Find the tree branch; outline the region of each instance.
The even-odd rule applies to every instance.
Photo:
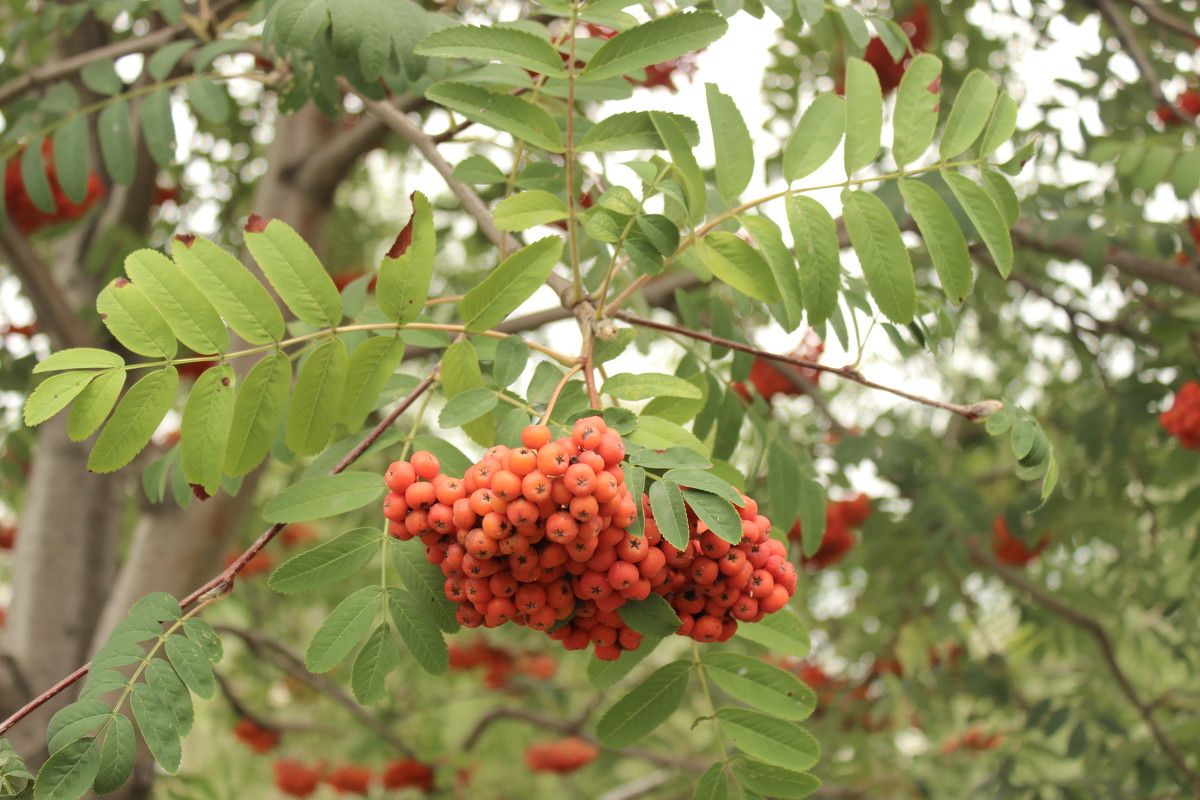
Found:
[[[1115,30],[1138,69],[1148,89],[1157,102],[1165,105],[1169,102],[1162,90],[1160,77],[1140,43],[1130,23],[1121,12],[1113,0],[1091,0],[1092,3]]]
[[[1200,36],[1194,26],[1190,26],[1187,22],[1164,11],[1156,0],[1126,0],[1144,12],[1148,18],[1164,27],[1175,31],[1193,40]]]
[[[64,293],[55,280],[48,266],[41,258],[24,235],[18,232],[11,222],[0,233],[0,249],[30,300],[43,330],[50,334],[60,348],[96,346],[94,337],[81,318],[70,306]]]
[[[305,666],[303,660],[282,643],[259,631],[227,625],[215,625],[214,629],[219,632],[232,634],[240,638],[253,650],[261,656],[264,650],[270,650],[273,655],[267,656],[278,666],[290,675],[328,696],[348,710],[357,720],[406,757],[415,757],[414,751],[393,732],[387,725],[370,713],[339,686],[322,675],[311,673]]]
[[[999,563],[992,555],[972,543],[969,547],[973,560],[984,566],[1008,585],[1027,594],[1051,612],[1090,634],[1097,640],[1103,661],[1123,694],[1149,728],[1156,741],[1167,756],[1195,787],[1200,787],[1200,774],[1189,766],[1183,753],[1167,735],[1154,717],[1151,707],[1142,699],[1117,660],[1112,640],[1108,632],[1098,619],[1066,603],[1052,592],[1032,582],[1024,575]]]
[[[917,395],[872,381],[864,377],[853,366],[833,367],[816,362],[785,355],[774,354],[756,347],[640,317],[629,312],[617,311],[614,317],[639,326],[662,330],[755,355],[759,357],[817,371],[830,373],[867,387],[884,391],[924,405],[945,410],[962,416],[970,421],[981,419],[999,410],[1003,407],[998,401],[987,400],[967,405],[949,403]]]

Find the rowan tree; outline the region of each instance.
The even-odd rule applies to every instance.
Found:
[[[456,5],[393,0],[10,3],[0,68],[5,197],[0,249],[3,400],[0,523],[0,797],[428,796],[453,797],[1192,797],[1200,790],[1196,713],[1199,379],[1195,3],[838,4],[745,0],[682,5],[556,0]],[[686,110],[661,111],[733,43],[770,52],[757,85],[708,82]]]

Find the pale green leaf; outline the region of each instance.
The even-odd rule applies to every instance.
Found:
[[[722,733],[728,736],[740,750],[766,763],[799,771],[808,769],[815,765],[819,756],[819,745],[813,737],[794,722],[783,720],[765,713],[748,709],[727,708],[718,710],[717,717]]]
[[[285,423],[285,440],[289,448],[298,455],[315,455],[326,446],[336,420],[336,410],[346,378],[348,360],[344,341],[340,338],[334,338],[318,346],[301,365],[295,384]]]
[[[441,368],[441,375],[443,391],[448,400],[463,392],[483,387],[483,381],[478,358],[474,347],[469,340],[463,339],[452,344],[444,353]],[[490,414],[463,425],[463,431],[481,446],[490,447],[494,436],[494,422]]]
[[[42,137],[25,145],[21,157],[21,182],[26,192],[36,208],[48,214],[54,214],[58,209],[48,180],[47,169],[42,151]]]
[[[114,280],[99,293],[96,302],[96,308],[106,326],[116,339],[128,349],[141,355],[170,359],[175,356],[177,349],[176,338],[168,322],[138,285],[124,278]]]
[[[514,311],[545,283],[562,252],[563,240],[557,236],[550,236],[539,240],[511,255],[465,296],[460,304],[460,313],[469,332],[480,332],[492,328]]]
[[[197,78],[187,83],[188,102],[197,115],[210,124],[217,125],[225,123],[229,116],[231,109],[231,102],[227,93],[220,85],[206,78]]]
[[[805,111],[788,141],[783,156],[783,173],[786,180],[790,182],[801,179],[815,171],[826,163],[834,153],[842,140],[846,125],[845,100],[835,93],[818,94]]]
[[[801,323],[803,316],[803,297],[796,260],[784,241],[779,227],[767,217],[756,215],[745,215],[737,218],[757,243],[780,292],[782,303],[772,308],[773,314],[786,331],[794,331]]]
[[[811,325],[821,324],[835,313],[837,306],[841,275],[840,246],[836,223],[826,208],[813,198],[801,195],[793,195],[787,205],[787,214],[796,252],[803,304]]]
[[[648,149],[666,149],[667,145],[663,142],[647,110],[618,113],[602,119],[585,134],[578,144],[577,149],[584,152],[609,152]],[[691,147],[699,146],[699,130],[697,125],[690,117],[664,112],[656,112],[672,118],[683,132],[685,139]]]
[[[341,297],[329,275],[311,248],[295,230],[279,219],[270,220],[263,229],[255,225],[253,216],[245,234],[245,244],[282,301],[299,319],[317,327],[331,327],[337,325],[342,317]]]
[[[555,77],[565,76],[566,72],[560,55],[548,41],[534,34],[512,28],[465,26],[456,26],[433,32],[420,41],[415,52],[425,56],[495,61]]]
[[[35,374],[45,372],[61,370],[96,369],[118,369],[124,367],[124,359],[118,354],[112,351],[93,348],[72,348],[53,353],[36,364],[31,371]]]
[[[695,243],[697,252],[702,262],[718,279],[750,297],[768,303],[780,300],[780,293],[772,272],[764,257],[749,244],[735,234],[725,231],[715,231]]]
[[[753,145],[749,131],[741,114],[732,98],[720,92],[715,84],[707,83],[706,88],[706,97],[715,150],[718,155],[715,165],[717,187],[723,199],[731,204],[748,186],[753,173],[754,163]]]
[[[134,145],[130,126],[128,102],[122,100],[106,106],[101,110],[97,118],[97,131],[101,152],[107,172],[115,183],[127,186],[132,183],[135,165]]]
[[[1017,119],[1017,105],[1011,96],[1005,91],[1001,91],[992,112],[991,117],[978,150],[978,155],[982,158],[991,154],[1010,139],[1016,129]]]
[[[40,383],[27,400],[24,407],[24,421],[27,426],[34,427],[52,417],[64,408],[84,390],[101,373],[91,370],[60,373],[49,377]]]
[[[917,160],[928,148],[933,139],[937,124],[941,98],[940,86],[942,67],[940,59],[930,53],[923,53],[916,56],[908,67],[900,81],[893,118],[893,155],[898,165],[902,167]]]
[[[761,645],[774,652],[799,658],[807,657],[812,647],[807,629],[794,613],[786,608],[773,614],[766,615],[762,620],[756,623],[747,623],[739,625],[736,635]]]
[[[251,344],[266,344],[282,340],[285,331],[282,315],[265,287],[233,256],[211,241],[203,238],[177,237],[172,243],[172,256],[179,266],[237,334]]]
[[[178,382],[178,374],[174,367],[152,371],[130,388],[118,405],[93,447],[88,462],[88,470],[94,472],[112,472],[128,464],[149,442],[151,437],[173,404]]]
[[[412,197],[413,212],[408,224],[401,234],[392,252],[402,249],[403,253],[386,255],[380,265],[377,292],[380,308],[387,317],[401,323],[413,322],[420,313],[428,296],[436,249],[435,232],[431,204],[421,192],[413,192]],[[407,234],[408,246],[402,246]]]
[[[504,93],[498,93],[465,83],[443,82],[429,88],[424,95],[432,102],[457,112],[467,119],[509,133],[533,146],[555,153],[562,153],[564,148],[561,129],[547,111],[541,107],[521,98]]]
[[[291,523],[331,517],[362,507],[379,498],[386,491],[382,476],[369,472],[350,471],[301,481],[290,486],[274,497],[264,506],[262,514],[264,520],[273,523]]]
[[[706,187],[703,175],[695,158],[692,145],[688,143],[686,135],[676,120],[676,116],[657,111],[648,112],[656,131],[665,145],[677,171],[683,182],[690,219],[695,222],[703,217],[707,203]],[[616,41],[615,37],[610,43]]]
[[[800,520],[802,528],[802,551],[806,557],[812,557],[819,549],[824,537],[826,524],[826,508],[827,502],[825,490],[814,477],[803,477],[794,485],[799,501]]]
[[[736,506],[743,507],[745,502],[740,492],[732,485],[712,472],[708,472],[696,468],[684,467],[671,469],[662,475],[665,480],[674,482],[686,489],[697,489],[720,497]]]
[[[667,16],[638,25],[618,34],[604,43],[590,58],[580,77],[581,80],[598,80],[619,75],[666,61],[703,48],[720,38],[728,28],[728,23],[715,12],[699,11]]]
[[[273,351],[257,362],[246,376],[237,392],[230,429],[237,433],[228,438],[223,461],[223,471],[230,476],[245,475],[255,468],[267,454],[283,416],[291,383],[291,362],[281,351]]]
[[[728,800],[729,792],[724,763],[715,763],[708,768],[699,780],[691,800]]]
[[[601,391],[618,399],[636,401],[662,396],[690,398],[702,398],[702,390],[682,378],[660,373],[620,373],[611,376],[604,382]]]
[[[489,413],[499,404],[499,398],[494,390],[482,388],[468,390],[450,399],[440,412],[438,418],[438,425],[444,429],[450,429],[460,427]]]
[[[851,174],[873,162],[880,146],[882,129],[882,92],[878,74],[872,66],[861,59],[851,58],[847,62],[845,98],[846,120],[845,124],[846,136],[844,155],[846,174]]]
[[[780,531],[786,532],[791,529],[799,514],[799,497],[795,487],[801,479],[795,455],[788,446],[779,441],[772,441],[768,450],[767,493],[770,504],[770,516],[773,526]]]
[[[906,324],[914,318],[916,307],[915,280],[909,254],[894,218],[880,199],[866,192],[845,190],[842,194],[845,221],[854,249],[858,256],[871,293],[879,308],[887,318],[898,324]]]
[[[952,213],[935,190],[927,184],[919,181],[902,179],[899,184],[902,195],[925,241],[927,250],[946,295],[953,304],[960,305],[971,291],[973,274],[970,256],[965,238]]]
[[[721,652],[704,656],[703,663],[706,675],[723,691],[734,699],[784,719],[796,721],[807,718],[815,710],[817,699],[813,690],[791,672],[758,659],[731,652]]]
[[[196,381],[190,393],[182,416],[180,445],[184,475],[188,483],[201,485],[209,495],[215,495],[220,487],[224,455],[229,438],[235,403],[234,374],[232,367],[223,363],[204,371]]]
[[[939,148],[940,155],[943,160],[955,156],[969,148],[979,137],[986,125],[997,96],[997,87],[992,77],[981,70],[977,69],[971,71],[963,82],[946,123]]]
[[[374,407],[389,380],[401,362],[405,351],[405,342],[399,337],[378,336],[370,338],[355,348],[349,359],[345,384],[342,390],[337,419],[351,431],[359,430]]]
[[[175,130],[170,101],[171,89],[164,88],[142,97],[139,105],[140,121],[146,148],[157,165],[165,169],[170,168],[175,156]]]
[[[532,190],[515,194],[501,201],[493,211],[493,217],[496,225],[500,230],[514,232],[565,219],[569,216],[566,206],[558,196],[542,190]]]
[[[942,172],[943,177],[971,221],[994,261],[1001,276],[1007,278],[1012,269],[1014,256],[1011,238],[1003,213],[984,189],[965,176],[952,172]]]
[[[68,420],[68,437],[73,441],[83,441],[92,435],[104,421],[115,405],[124,386],[127,373],[122,369],[103,371],[77,395],[71,409]]]
[[[678,425],[661,418],[649,415],[644,415],[638,418],[638,427],[626,438],[626,442],[654,450],[663,450],[678,446],[692,450],[704,457],[707,462],[709,454],[703,443],[691,433]]]

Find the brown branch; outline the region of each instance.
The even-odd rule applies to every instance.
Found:
[[[155,51],[176,39],[195,33],[187,21],[163,27],[142,36],[106,45],[71,57],[58,60],[26,70],[23,74],[0,87],[0,106],[25,93],[48,83],[75,75],[90,64],[103,59],[115,59],[125,55]],[[214,6],[212,10],[215,14],[239,4],[240,0],[227,0]]]
[[[1115,30],[1130,56],[1135,63],[1148,89],[1157,102],[1161,104],[1168,104],[1168,100],[1162,90],[1160,77],[1147,55],[1130,23],[1121,12],[1114,0],[1091,0],[1092,4]]]
[[[306,667],[303,660],[282,643],[259,631],[227,625],[217,625],[213,628],[219,632],[232,634],[243,640],[252,650],[261,655],[263,650],[270,650],[273,655],[268,656],[278,666],[290,675],[328,696],[348,710],[357,720],[406,757],[415,757],[412,749],[403,741],[383,722],[370,713],[338,685],[322,675],[311,673]]]
[[[628,312],[618,311],[613,316],[639,326],[662,330],[755,355],[759,357],[799,367],[833,374],[866,387],[887,392],[921,404],[955,413],[971,421],[980,420],[1004,407],[997,401],[987,400],[967,405],[949,403],[917,395],[872,381],[864,377],[853,366],[833,367],[791,356],[772,353],[749,345],[676,326],[640,317]]]
[[[285,523],[276,523],[269,528],[225,570],[188,595],[180,601],[180,607],[185,610],[201,600],[209,601],[232,591],[234,580],[252,558],[256,555],[285,527]],[[349,453],[327,474],[334,475],[341,473],[349,466],[395,422],[433,383],[440,367],[435,367],[396,409],[390,413]],[[0,736],[35,710],[87,674],[91,666],[90,661],[64,678],[0,723]]]
[[[1179,267],[1166,262],[1141,256],[1124,249],[1110,247],[1105,254],[1106,262],[1120,271],[1142,279],[1175,287],[1193,294],[1200,294],[1200,272]],[[1052,241],[1045,240],[1039,235],[1035,224],[1020,220],[1012,230],[1014,242],[1019,246],[1053,255],[1067,260],[1084,261],[1087,243],[1081,237],[1070,235],[1058,236]]]
[[[1145,13],[1149,19],[1164,27],[1175,31],[1193,40],[1200,35],[1193,26],[1169,13],[1165,12],[1156,0],[1126,0],[1131,4]]]
[[[43,330],[50,334],[60,348],[96,346],[95,338],[80,316],[69,304],[65,293],[59,286],[46,263],[38,254],[24,235],[18,232],[11,222],[0,233],[0,249],[8,264],[20,281],[25,293],[30,300]]]
[[[1156,741],[1167,756],[1200,792],[1200,774],[1189,766],[1183,753],[1167,735],[1154,717],[1151,707],[1142,699],[1117,660],[1111,636],[1098,619],[1066,603],[1051,591],[1030,581],[1025,575],[1001,564],[989,553],[974,545],[970,545],[970,552],[973,560],[984,566],[1008,585],[1029,595],[1040,604],[1061,618],[1092,635],[1098,643],[1103,661],[1123,694],[1149,728]]]

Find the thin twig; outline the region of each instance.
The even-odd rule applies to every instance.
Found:
[[[57,284],[50,268],[31,245],[27,237],[19,233],[11,221],[0,233],[0,252],[4,253],[7,262],[20,281],[23,289],[33,305],[36,314],[46,332],[50,334],[60,348],[96,346],[95,338],[80,316],[70,305],[64,292]]]
[[[749,345],[645,318],[619,310],[613,316],[636,325],[667,331],[779,362],[822,372],[827,372],[867,387],[887,392],[921,404],[955,413],[973,422],[1000,410],[1003,406],[996,401],[983,401],[969,405],[954,404],[914,394],[867,379],[852,366],[832,367],[817,362],[786,355],[775,354]]]
[[[1126,0],[1144,12],[1149,19],[1165,27],[1175,31],[1193,40],[1200,36],[1194,26],[1190,25],[1185,21],[1162,10],[1160,3],[1155,0]]]
[[[284,671],[334,700],[347,709],[356,719],[403,755],[414,758],[414,751],[384,723],[369,712],[335,683],[322,675],[312,673],[305,666],[303,660],[282,643],[259,631],[227,625],[215,625],[214,629],[219,632],[232,634],[243,640],[250,648],[260,654],[266,649],[275,653],[272,659]]]
[[[984,566],[1008,585],[1029,595],[1040,604],[1058,616],[1089,633],[1097,640],[1103,661],[1123,694],[1145,723],[1165,754],[1196,788],[1200,798],[1200,774],[1189,766],[1183,753],[1154,718],[1151,707],[1142,699],[1117,660],[1112,640],[1107,630],[1098,619],[1079,609],[1069,605],[1052,592],[1034,583],[1024,575],[999,563],[992,555],[981,548],[970,545],[972,560]]]

